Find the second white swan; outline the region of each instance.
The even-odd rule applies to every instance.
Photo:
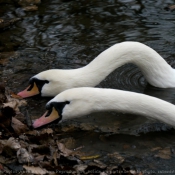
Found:
[[[147,116],[159,120],[168,124],[175,127],[175,105],[157,98],[146,95],[133,92],[124,91],[120,90],[109,89],[95,88],[81,87],[83,88],[76,88],[67,90],[59,94],[49,101],[46,105],[47,112],[43,116],[33,122],[33,128],[37,128],[47,124],[55,120],[65,120],[83,116],[94,112],[109,111],[114,111],[140,115],[143,116]]]

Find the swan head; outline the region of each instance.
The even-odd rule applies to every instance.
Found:
[[[50,123],[54,121],[58,121],[58,122],[69,119],[76,118],[81,116],[86,115],[94,111],[94,108],[96,101],[91,99],[94,97],[90,95],[92,95],[93,94],[88,94],[88,91],[84,90],[87,88],[73,88],[75,89],[70,89],[65,91],[61,93],[56,96],[46,104],[46,110],[47,110],[40,118],[36,119],[33,123],[33,127],[36,128],[37,128]]]
[[[30,78],[28,87],[22,91],[18,93],[18,95],[24,98],[29,97],[36,95],[46,96],[49,97],[54,96],[66,89],[68,89],[69,85],[69,81],[67,75],[63,71],[59,70],[53,70],[55,69],[51,70],[44,71]]]

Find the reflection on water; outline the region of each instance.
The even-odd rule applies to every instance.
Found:
[[[79,1],[59,0],[47,1],[43,0],[37,12],[26,12],[17,6],[15,8],[14,3],[2,4],[4,11],[0,11],[4,18],[21,18],[21,21],[12,26],[7,30],[1,31],[0,45],[2,46],[2,50],[7,51],[16,50],[17,54],[11,57],[7,60],[7,64],[1,65],[0,75],[10,89],[16,92],[18,92],[26,87],[30,77],[37,73],[47,69],[56,68],[65,69],[82,67],[87,64],[92,60],[101,52],[116,43],[129,40],[140,41],[150,46],[162,55],[172,67],[175,67],[174,60],[175,56],[174,41],[175,35],[174,31],[175,25],[174,21],[175,17],[175,12],[163,10],[167,5],[175,3],[171,0],[165,1],[159,0],[155,1],[127,0],[107,0],[103,2],[99,0]],[[107,140],[112,140],[109,143],[114,145],[110,151],[117,150],[125,153],[127,150],[121,150],[119,144],[115,144],[127,140],[133,145],[137,142],[145,144],[145,140],[149,140],[150,144],[141,149],[139,145],[135,150],[131,149],[129,154],[141,151],[147,151],[149,147],[160,146],[165,147],[169,146],[174,147],[174,138],[173,134],[168,140],[169,131],[162,132],[167,136],[165,138],[160,131],[155,135],[149,135],[137,137],[138,131],[142,132],[151,126],[152,131],[163,130],[167,130],[166,126],[159,125],[157,121],[153,121],[144,117],[114,113],[100,113],[89,116],[73,121],[78,123],[85,122],[96,125],[104,132],[115,132],[119,133],[113,136],[106,137]],[[98,86],[101,87],[120,89],[142,93],[157,97],[175,104],[175,93],[174,89],[160,89],[149,86],[138,68],[134,65],[128,64],[118,69],[111,74]],[[44,98],[35,97],[28,100],[28,105],[27,109],[34,118],[38,117],[45,111],[45,103],[49,100]],[[99,137],[99,133],[95,133],[96,136],[87,137],[84,141],[82,136],[80,141],[86,145],[88,151],[88,144],[84,143],[89,139]],[[94,141],[93,151],[97,151],[102,143]],[[104,151],[109,145],[104,142]],[[14,43],[18,43],[19,48],[14,47]]]

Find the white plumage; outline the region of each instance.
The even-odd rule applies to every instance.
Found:
[[[87,65],[81,68],[65,70],[57,69],[48,70],[40,73],[31,78],[31,80],[35,78],[39,80],[48,80],[49,83],[44,84],[40,92],[42,96],[54,96],[63,91],[70,88],[79,87],[93,87],[97,85],[107,76],[116,69],[121,66],[127,63],[132,63],[138,66],[142,72],[147,81],[152,85],[156,87],[165,88],[175,88],[175,70],[155,51],[149,47],[139,42],[134,42],[129,41],[116,44],[104,51],[100,54],[91,62]],[[23,95],[19,93],[19,95]]]
[[[141,116],[146,116],[161,121],[175,127],[175,105],[157,98],[146,95],[133,92],[124,91],[120,90],[96,88],[83,87],[81,88],[75,88],[67,90],[59,94],[49,101],[46,106],[52,106],[47,110],[51,110],[54,106],[50,104],[69,102],[63,107],[61,115],[63,121],[64,120],[80,117],[94,112],[107,111],[114,111],[140,115]],[[43,116],[36,120],[33,125],[35,128],[45,124],[45,119],[49,120],[49,116]],[[59,118],[58,111],[53,115],[51,120],[53,121]],[[51,121],[47,121],[47,123],[51,122]]]

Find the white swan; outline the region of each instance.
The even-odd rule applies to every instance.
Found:
[[[55,120],[65,120],[83,116],[94,112],[103,111],[115,111],[133,114],[138,114],[143,116],[147,116],[152,118],[157,119],[170,125],[175,126],[175,105],[157,98],[146,95],[133,92],[124,91],[120,90],[108,89],[97,88],[85,87],[75,88],[67,90],[61,93],[56,96],[46,104],[47,111],[43,116],[38,119],[34,121],[33,126],[34,128],[38,128]]]
[[[29,82],[29,87],[17,94],[23,97],[27,97],[32,96],[37,94],[41,94],[41,96],[54,96],[63,91],[70,88],[79,87],[93,87],[97,85],[108,75],[117,68],[127,63],[132,63],[138,66],[142,72],[148,82],[152,85],[156,87],[165,88],[170,88],[175,87],[175,70],[155,51],[149,47],[141,43],[137,42],[125,42],[116,44],[99,54],[94,60],[84,67],[76,69],[65,70],[55,69],[45,71],[38,74],[32,77]]]

